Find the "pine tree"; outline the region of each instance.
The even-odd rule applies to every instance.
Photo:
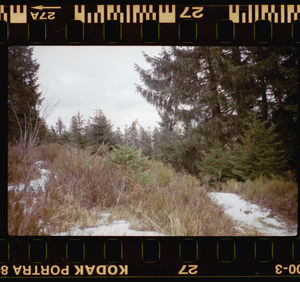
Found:
[[[56,139],[59,142],[57,143],[64,144],[70,142],[69,133],[67,130],[67,129],[60,117],[59,116],[58,120],[55,125]]]
[[[123,134],[122,133],[119,127],[116,128],[118,129],[114,132],[115,138],[115,144],[123,144],[124,142]]]
[[[242,121],[246,119],[249,112],[255,113],[261,122],[265,121],[270,123],[281,145],[282,150],[287,151],[290,164],[296,164],[297,132],[296,128],[298,113],[297,109],[298,99],[298,62],[295,48],[286,48],[264,47],[260,48],[244,47],[198,47],[174,47],[163,49],[158,57],[152,57],[145,54],[145,59],[152,67],[147,70],[136,65],[136,69],[144,85],[137,85],[137,90],[147,101],[155,106],[165,125],[169,130],[155,132],[154,155],[179,166],[178,161],[175,162],[175,157],[181,160],[181,166],[194,174],[204,171],[216,174],[212,169],[210,163],[217,163],[228,155],[232,148],[234,143],[244,131],[244,125]],[[160,138],[172,132],[173,128],[179,129],[180,133],[177,141],[171,138]],[[223,178],[232,175],[226,163],[220,171]],[[270,158],[271,153],[266,153],[266,163]],[[206,163],[207,169],[202,166]],[[264,163],[262,157],[260,163]],[[177,155],[172,153],[177,151]],[[212,148],[216,149],[215,153]]]
[[[221,143],[216,143],[207,150],[205,151],[203,156],[199,162],[198,167],[200,172],[200,176],[204,178],[209,178],[210,184],[217,184],[215,182],[224,181],[235,177],[232,171],[233,163],[232,153],[231,150],[225,147]]]
[[[125,128],[124,137],[124,141],[126,145],[131,147],[137,149],[140,147],[139,135],[138,126],[138,121],[136,120],[134,121],[133,121],[129,127],[126,124]]]
[[[152,157],[151,156],[153,151],[152,144],[152,139],[150,130],[146,130],[141,126],[140,125],[139,132],[139,136],[140,140],[139,141],[140,147],[142,150],[144,156]]]
[[[70,130],[71,137],[71,141],[73,144],[82,148],[86,145],[85,132],[85,122],[82,115],[81,115],[79,111],[78,110],[77,114],[72,116]]]
[[[170,121],[168,115],[161,114],[163,120],[159,124],[159,128],[155,127],[153,133],[153,158],[161,161],[165,163],[170,163],[174,168],[178,170],[182,168],[183,157],[182,146],[182,141],[180,136],[176,129]]]
[[[109,145],[107,146],[114,145],[116,142],[116,135],[113,131],[112,129],[112,125],[101,110],[96,110],[95,114],[90,120],[86,130],[87,132],[87,136],[90,144],[97,147],[102,144],[104,144]]]
[[[221,47],[172,47],[161,52],[160,57],[153,58],[145,54],[146,61],[150,63],[152,68],[149,70],[145,70],[136,65],[136,68],[145,86],[137,85],[137,91],[151,103],[155,105],[160,114],[168,115],[168,120],[173,122],[173,126],[177,123],[182,123],[184,127],[204,125],[207,131],[214,140],[222,138],[222,123],[224,114],[223,105],[225,99],[224,94],[218,87],[220,79],[220,75],[218,72],[218,57],[220,57]]]
[[[60,117],[59,116],[58,120],[55,125],[55,130],[58,136],[60,136],[66,131],[66,127]]]
[[[42,132],[45,136],[46,129],[44,120],[40,117],[38,109],[42,102],[41,93],[38,89],[39,85],[37,84],[39,64],[33,59],[33,51],[32,47],[20,46],[10,46],[8,49],[8,142],[18,142],[26,147],[30,147],[38,144]]]
[[[50,130],[48,130],[48,134],[47,139],[48,143],[53,143],[58,141],[58,137],[56,131],[52,125],[50,128]]]
[[[146,160],[146,158],[141,157],[141,150],[136,150],[133,148],[129,146],[125,145],[116,145],[118,146],[113,146],[113,149],[110,154],[110,157],[113,162],[123,166],[123,168],[129,167],[135,170],[139,170],[142,161]]]
[[[278,135],[275,131],[275,127],[271,125],[266,121],[261,121],[257,116],[257,114],[252,114],[244,133],[240,139],[240,144],[236,145],[234,158],[236,164],[232,172],[238,177],[244,180],[249,178],[254,179],[261,176],[270,177],[273,175],[282,175],[287,169],[287,155],[283,145]]]

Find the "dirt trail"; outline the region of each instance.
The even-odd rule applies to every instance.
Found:
[[[208,193],[209,197],[219,205],[223,207],[225,213],[231,217],[237,224],[237,230],[241,232],[245,236],[252,236],[256,233],[262,236],[297,236],[297,226],[290,226],[277,216],[273,216],[270,210],[251,203],[242,199],[239,195],[233,193],[215,192]]]

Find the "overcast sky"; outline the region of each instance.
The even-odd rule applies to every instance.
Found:
[[[150,67],[143,57],[142,50],[147,54],[155,56],[161,51],[162,47],[152,46],[34,46],[34,57],[40,65],[39,73],[38,73],[40,88],[46,98],[45,105],[50,105],[57,102],[57,104],[51,112],[51,114],[46,120],[48,126],[55,125],[59,116],[69,129],[71,117],[79,111],[84,116],[85,120],[94,115],[96,109],[101,109],[114,126],[115,130],[118,126],[123,131],[125,124],[130,125],[136,118],[145,129],[149,127],[153,128],[160,119],[154,106],[148,103],[136,90],[135,83],[141,84],[138,73],[134,69],[135,62],[140,66],[147,69]]]

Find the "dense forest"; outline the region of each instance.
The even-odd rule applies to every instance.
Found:
[[[256,190],[263,190],[264,183],[275,178],[296,183],[298,179],[297,170],[298,141],[299,65],[299,55],[296,48],[256,47],[164,47],[158,56],[154,57],[144,54],[145,59],[149,64],[149,69],[144,69],[135,64],[135,71],[140,75],[141,83],[136,85],[136,95],[140,95],[156,108],[161,120],[154,129],[143,128],[136,119],[122,131],[114,126],[101,110],[96,110],[92,117],[84,117],[79,111],[72,116],[68,129],[60,117],[54,126],[49,127],[41,112],[44,97],[39,90],[38,77],[39,63],[33,59],[33,47],[11,46],[8,50],[8,140],[9,144],[8,181],[14,183],[30,177],[25,175],[26,164],[36,153],[29,153],[37,150],[54,164],[52,170],[57,169],[57,176],[63,169],[55,160],[63,162],[59,155],[72,158],[73,148],[84,160],[80,165],[75,158],[71,160],[77,163],[74,173],[79,177],[78,168],[86,162],[86,167],[82,167],[83,173],[88,173],[89,162],[86,154],[99,157],[94,168],[109,161],[106,166],[111,168],[112,179],[108,180],[103,191],[111,184],[117,192],[121,184],[123,190],[114,199],[114,205],[118,205],[123,197],[129,201],[124,186],[157,187],[175,185],[177,190],[170,190],[170,200],[181,188],[186,198],[190,184],[199,193],[198,185],[211,189],[221,189],[225,184],[235,180],[239,183],[260,183]],[[95,190],[100,195],[99,185],[95,182],[89,193],[89,207],[108,201],[113,194],[112,190],[104,198],[95,200]],[[296,199],[296,185],[279,184]],[[265,195],[271,196],[273,189],[281,193],[274,182],[266,188]],[[287,195],[281,208],[295,209],[294,218],[297,217],[295,203],[287,204]],[[176,184],[171,178],[178,179],[170,168],[184,177]],[[66,165],[65,175],[73,173],[71,164]],[[131,196],[137,201],[137,193],[137,189]],[[178,202],[184,201],[181,194],[178,194]],[[56,177],[52,185],[59,185]],[[11,211],[16,210],[11,200]],[[72,180],[75,186],[82,182]],[[187,215],[185,225],[191,221]],[[155,164],[150,174],[150,164]],[[153,181],[152,171],[157,173]],[[149,210],[149,218],[155,215]],[[94,176],[88,176],[91,183]],[[61,176],[62,182],[67,177]],[[198,230],[194,235],[203,232]],[[157,188],[157,193],[163,193]],[[107,178],[106,173],[102,179]],[[69,186],[65,184],[58,187]]]

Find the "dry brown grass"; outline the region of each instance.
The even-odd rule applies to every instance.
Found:
[[[44,191],[30,191],[30,186],[25,190],[17,192],[13,190],[8,192],[8,219],[10,235],[49,235],[76,227],[86,227],[91,226],[95,223],[100,212],[108,210],[121,219],[127,219],[137,229],[161,232],[167,235],[186,236],[224,236],[239,235],[234,229],[234,225],[230,218],[226,216],[220,208],[208,198],[206,191],[195,178],[188,175],[175,173],[172,169],[158,162],[148,162],[145,166],[145,175],[129,169],[125,170],[110,161],[108,154],[99,155],[91,155],[89,151],[55,144],[49,144],[38,147],[30,153],[27,159],[31,165],[38,160],[44,161],[44,167],[51,172]],[[33,179],[37,177],[33,172],[15,177],[14,172],[27,171],[28,165],[27,161],[19,162],[12,146],[9,163],[13,165],[11,172],[11,179],[18,179],[18,183],[25,183],[25,179]]]
[[[28,182],[31,177],[33,177],[33,174],[37,174],[38,177],[38,171],[34,165],[35,161],[34,156],[33,156],[31,151],[23,151],[23,148],[20,146],[13,146],[9,144],[8,145],[8,182],[12,184],[20,183],[22,181]]]
[[[238,182],[234,180],[229,181],[221,185],[221,189],[225,191],[232,192],[239,194],[244,198],[253,202],[257,204],[271,209],[273,213],[281,215],[284,219],[292,224],[298,224],[298,185],[295,181],[282,179],[283,178],[274,177],[271,179],[261,177],[255,180],[248,180],[244,182]]]
[[[161,233],[173,236],[220,236],[225,235],[229,236],[238,234],[234,229],[233,223],[231,219],[225,215],[221,208],[211,201],[208,197],[205,189],[199,186],[199,182],[194,178],[188,175],[182,175],[175,173],[173,169],[166,167],[158,162],[153,162],[150,169],[151,183],[145,186],[136,184],[130,193],[126,193],[122,200],[122,204],[129,212],[131,217],[135,218],[135,222],[142,222],[141,226],[134,225],[135,229],[146,230],[154,230]]]

